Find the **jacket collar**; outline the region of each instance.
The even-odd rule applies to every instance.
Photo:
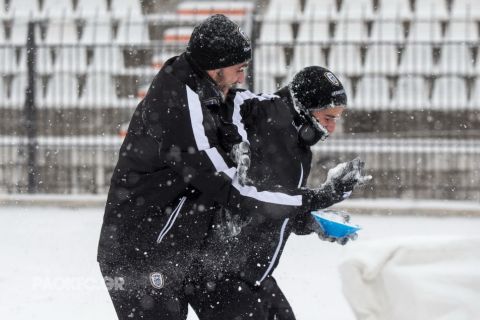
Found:
[[[181,82],[189,86],[194,92],[198,94],[202,105],[207,106],[221,106],[223,99],[223,95],[213,80],[206,71],[200,69],[196,63],[185,53],[184,53],[179,56],[174,57],[168,60],[164,65],[163,70],[170,73]]]
[[[295,106],[295,102],[290,89],[289,86],[285,86],[274,93],[279,96],[281,96],[280,97],[284,103],[288,106],[289,110],[293,117],[294,122],[296,126],[300,126],[302,124],[302,120],[300,115],[298,111]]]

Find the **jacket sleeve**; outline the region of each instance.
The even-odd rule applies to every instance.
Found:
[[[292,228],[292,232],[298,235],[307,235],[313,233],[317,228],[315,224],[317,224],[316,223],[312,215],[308,212],[304,212],[297,215],[291,220],[290,221]]]
[[[282,100],[277,96],[264,94],[258,95],[246,90],[240,90],[235,92],[234,96],[230,102],[233,106],[232,122],[238,127],[238,131],[244,141],[248,141],[246,130],[244,126],[257,126],[266,121],[274,121],[273,125],[284,128],[291,125],[291,117],[289,113],[288,108]]]
[[[165,165],[173,169],[188,183],[201,192],[205,196],[233,210],[237,209],[240,213],[249,212],[253,214],[270,214],[274,217],[282,218],[288,216],[292,217],[300,212],[308,210],[309,204],[307,193],[302,190],[281,188],[272,191],[260,190],[253,186],[243,186],[239,184],[236,173],[236,169],[226,153],[218,146],[218,142],[207,136],[206,131],[205,125],[211,125],[215,123],[214,119],[203,119],[204,115],[211,116],[209,112],[202,113],[202,107],[198,95],[187,86],[183,88],[174,90],[163,90],[161,96],[144,100],[142,115],[148,134],[158,141],[160,156]]]

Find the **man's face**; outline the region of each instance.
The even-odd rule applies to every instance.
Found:
[[[210,76],[216,83],[220,89],[225,94],[227,94],[228,90],[233,87],[237,84],[242,84],[245,80],[245,70],[248,64],[249,63],[245,62],[228,67],[214,70],[206,71]]]
[[[344,110],[344,106],[335,106],[337,107],[321,109],[314,110],[311,112],[312,114],[322,126],[326,128],[329,133],[330,134],[331,134],[335,131],[336,125],[337,120],[340,118]]]

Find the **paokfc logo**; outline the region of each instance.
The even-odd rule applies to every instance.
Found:
[[[164,287],[164,278],[162,273],[158,272],[154,272],[150,274],[150,282],[153,287],[157,289],[160,289]]]
[[[340,85],[339,81],[335,76],[334,74],[330,72],[327,72],[326,71],[325,76],[329,82],[331,82],[333,85],[338,86]]]

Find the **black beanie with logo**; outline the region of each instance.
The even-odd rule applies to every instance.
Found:
[[[196,62],[201,69],[206,70],[211,70],[223,68],[245,62],[251,59],[252,53],[250,42],[246,35],[237,24],[224,15],[220,14],[211,16],[195,27],[191,35],[186,51],[189,56]]]
[[[347,107],[347,96],[343,86],[339,79],[328,69],[318,66],[310,66],[303,69],[296,74],[290,84],[290,88],[297,102],[307,109],[322,109],[330,107],[341,106]]]

